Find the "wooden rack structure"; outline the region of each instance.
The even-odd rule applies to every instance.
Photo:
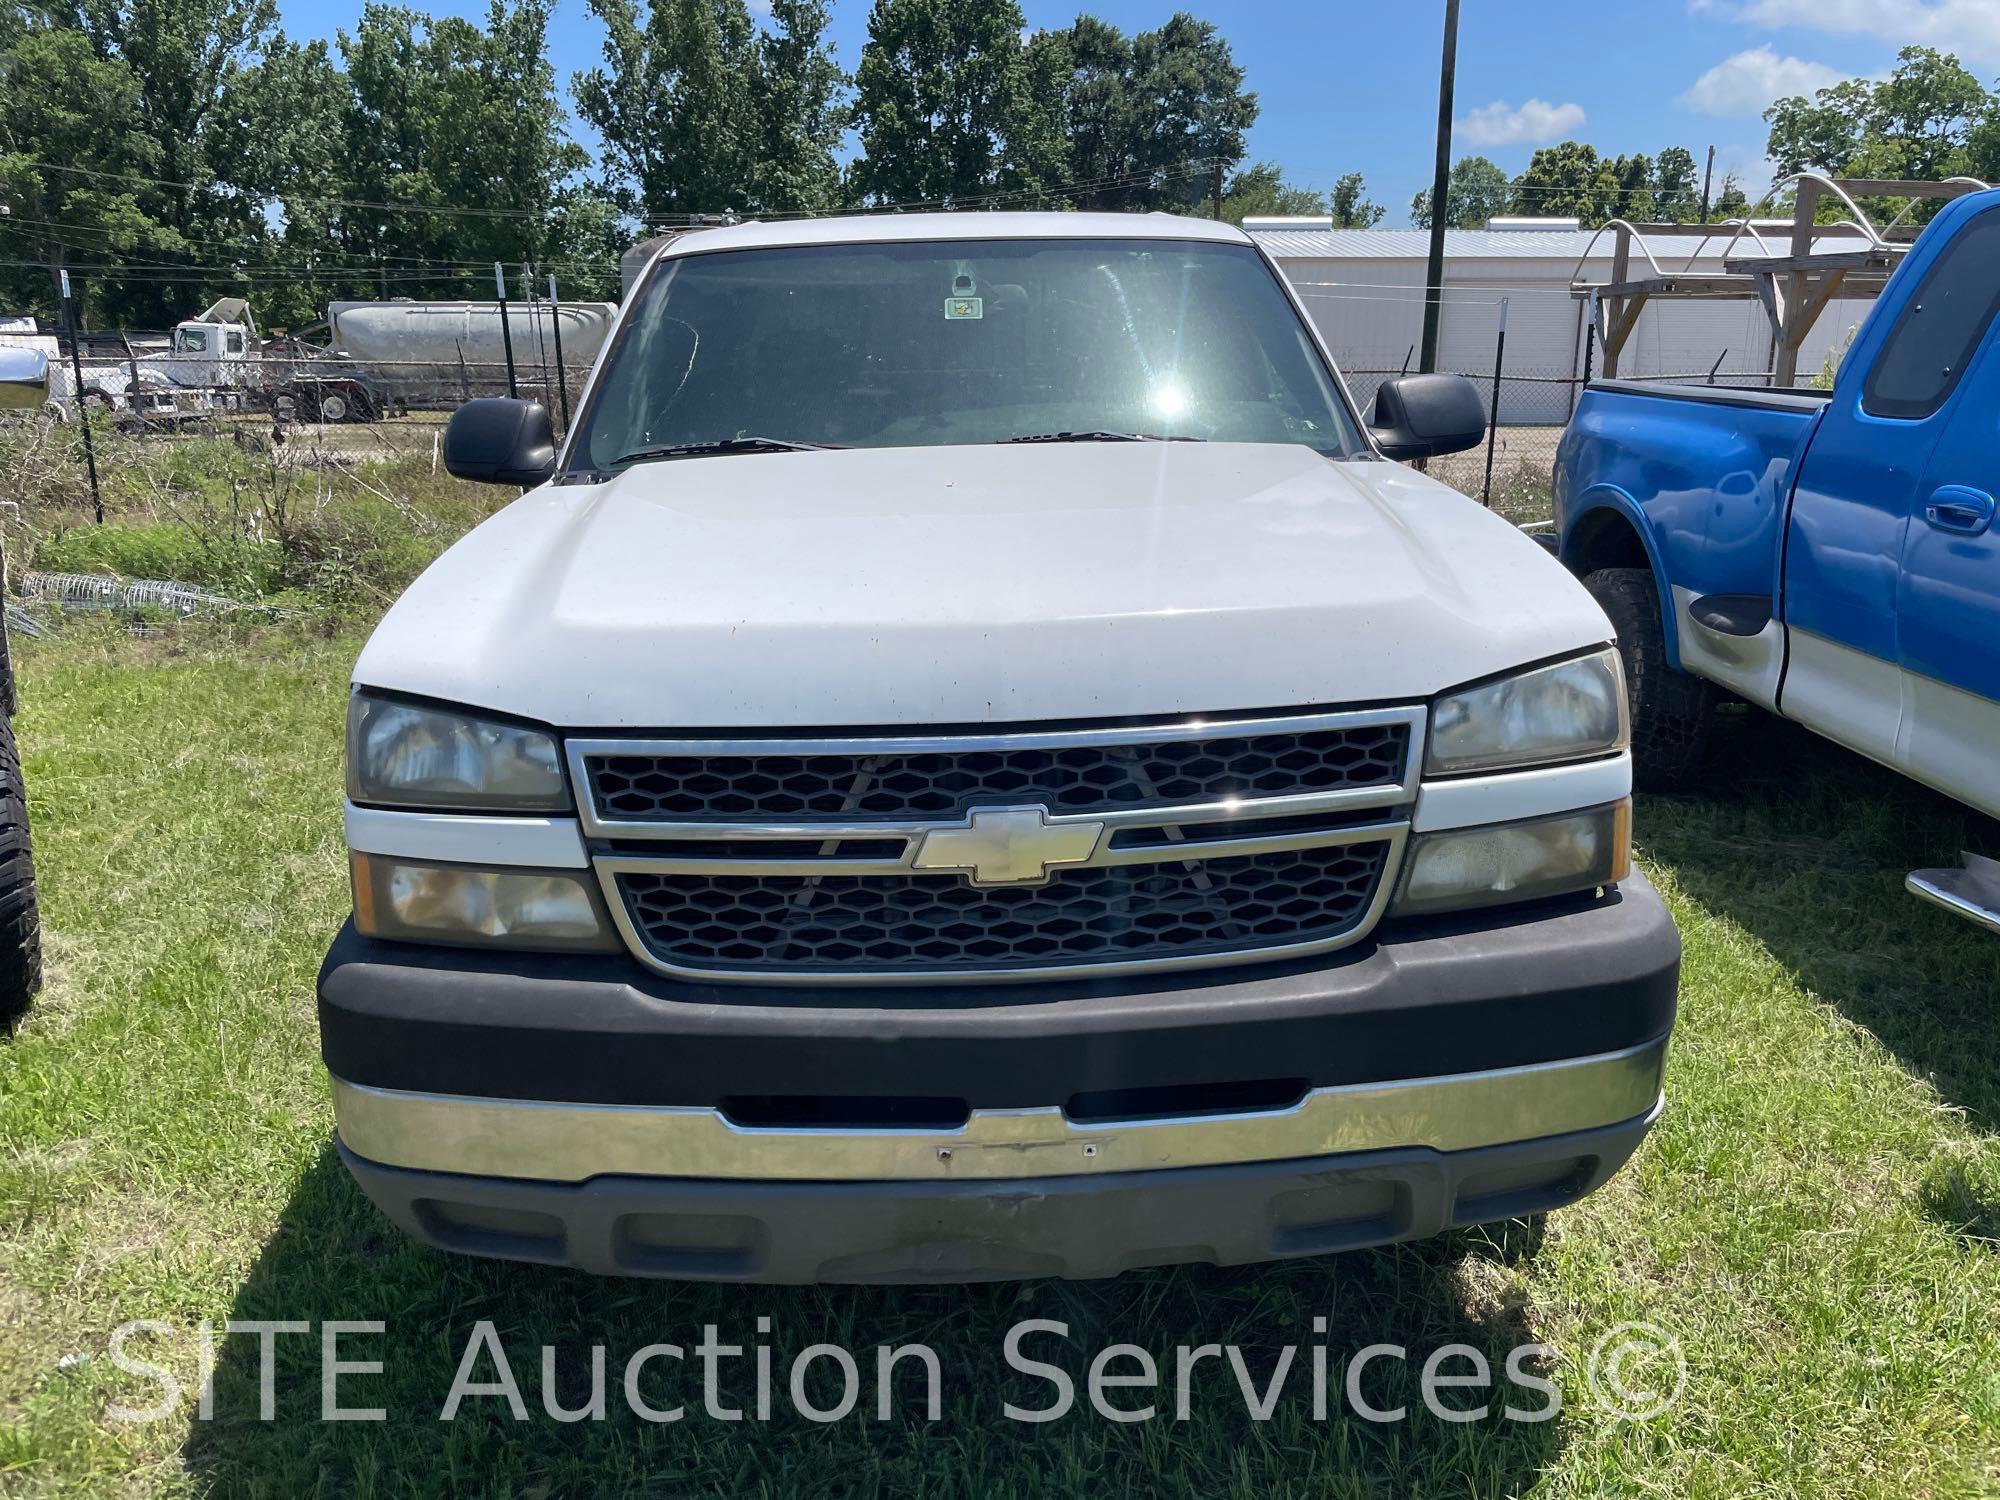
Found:
[[[1971,177],[1936,181],[1836,178],[1807,172],[1787,180],[1796,186],[1791,223],[1734,219],[1720,223],[1686,224],[1607,222],[1588,245],[1572,277],[1572,295],[1589,301],[1606,377],[1617,376],[1620,357],[1647,302],[1657,298],[1754,298],[1762,304],[1771,329],[1773,353],[1772,386],[1795,384],[1800,350],[1818,317],[1836,296],[1877,296],[1919,231],[1898,219],[1878,229],[1855,201],[1860,197],[1910,200],[1952,199],[1989,186]],[[1654,253],[1651,240],[1697,238],[1699,242],[1686,259],[1690,269],[1708,242],[1727,236],[1721,273],[1668,270]],[[1581,274],[1598,237],[1614,235],[1610,279],[1592,283]],[[1829,196],[1843,204],[1851,216],[1825,224],[1818,222],[1820,207]],[[1632,266],[1635,248],[1645,263],[1638,275]],[[1784,237],[1776,247],[1759,229]],[[1743,247],[1746,236],[1756,254]]]

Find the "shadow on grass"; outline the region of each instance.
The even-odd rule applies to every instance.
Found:
[[[1990,1157],[1932,1162],[1918,1185],[1918,1200],[1926,1213],[1969,1245],[2000,1254],[2000,1164]]]
[[[2000,856],[2000,824],[1786,721],[1752,710],[1725,715],[1703,796],[1642,799],[1635,820],[1641,849],[1671,868],[1683,890],[1711,911],[1728,916],[1757,938],[1808,987],[1872,1033],[1987,1132],[2000,1132],[2000,940],[1907,894],[1903,878],[1915,867],[1958,865],[1961,850]]]
[[[1548,1393],[1507,1380],[1508,1353],[1536,1338],[1501,1269],[1535,1252],[1539,1225],[1460,1234],[1417,1245],[1237,1271],[1186,1267],[1093,1283],[1041,1282],[954,1287],[797,1289],[598,1279],[580,1273],[450,1257],[408,1243],[359,1193],[329,1147],[305,1175],[229,1317],[310,1322],[313,1335],[275,1338],[275,1419],[259,1420],[258,1339],[240,1334],[220,1340],[212,1419],[193,1423],[183,1462],[221,1495],[400,1495],[844,1494],[1243,1493],[1516,1495],[1534,1482],[1562,1444],[1566,1420],[1506,1421],[1501,1408],[1543,1409]],[[838,1344],[856,1356],[861,1399],[852,1415],[822,1426],[799,1415],[787,1390],[793,1358],[811,1343]],[[1491,1363],[1492,1390],[1442,1392],[1458,1408],[1494,1403],[1486,1420],[1448,1423],[1424,1409],[1419,1378],[1424,1357],[1448,1343],[1470,1344]],[[1251,1381],[1262,1392],[1287,1344],[1298,1347],[1269,1421],[1253,1421],[1225,1357],[1195,1366],[1189,1420],[1174,1417],[1174,1348],[1209,1343],[1238,1346]],[[1154,1420],[1119,1425],[1090,1410],[1086,1372],[1095,1353],[1116,1342],[1144,1346],[1159,1363],[1159,1389],[1109,1389],[1105,1399],[1129,1409],[1158,1404]],[[517,1422],[502,1396],[467,1396],[452,1422],[439,1420],[462,1356],[482,1319],[493,1323],[528,1412]],[[341,1376],[340,1404],[387,1409],[384,1422],[321,1422],[321,1324],[327,1319],[382,1320],[383,1335],[343,1335],[340,1358],[384,1361],[383,1373]],[[705,1413],[697,1354],[705,1323],[726,1343],[772,1348],[772,1421],[757,1422],[753,1357],[724,1359],[717,1388],[747,1419],[728,1423]],[[1002,1403],[1041,1409],[1056,1399],[1050,1378],[1008,1368],[1007,1330],[1026,1318],[1064,1322],[1069,1335],[1029,1334],[1021,1355],[1063,1367],[1077,1384],[1076,1405],[1065,1418],[1036,1425],[1006,1418]],[[941,1362],[941,1420],[926,1421],[923,1372],[913,1359],[898,1366],[887,1421],[877,1419],[876,1347],[925,1343]],[[1409,1360],[1372,1362],[1362,1388],[1376,1408],[1409,1407],[1407,1421],[1379,1426],[1347,1413],[1341,1383],[1346,1358],[1369,1343],[1403,1344]],[[605,1347],[605,1419],[560,1423],[543,1412],[542,1345],[553,1345],[558,1400],[573,1408],[589,1401],[591,1345]],[[621,1379],[630,1356],[656,1341],[682,1345],[687,1358],[647,1365],[641,1393],[655,1407],[685,1406],[681,1422],[651,1425],[628,1409]],[[822,1358],[806,1391],[822,1407],[838,1401],[836,1370]],[[1313,1417],[1313,1346],[1327,1348],[1327,1417]],[[494,1381],[495,1365],[482,1355],[473,1380]]]

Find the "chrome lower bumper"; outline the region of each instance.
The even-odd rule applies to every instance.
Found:
[[[940,1181],[1039,1178],[1262,1162],[1405,1147],[1461,1151],[1593,1129],[1646,1115],[1660,1099],[1666,1040],[1622,1051],[1516,1068],[1316,1089],[1286,1108],[1266,1111],[1078,1124],[1056,1107],[978,1111],[954,1128],[751,1127],[737,1124],[716,1109],[548,1103],[384,1090],[333,1080],[339,1138],[352,1153],[387,1167],[571,1184],[604,1175],[767,1181]]]

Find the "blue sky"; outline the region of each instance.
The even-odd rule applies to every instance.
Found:
[[[1574,136],[1612,154],[1683,144],[1700,160],[1710,143],[1717,147],[1717,176],[1734,167],[1753,192],[1767,184],[1760,113],[1773,97],[1810,90],[1842,77],[1887,72],[1899,46],[1918,41],[1956,52],[1985,80],[2000,76],[2000,0],[1462,0],[1454,154],[1484,153],[1512,173],[1524,167],[1537,145]],[[1263,113],[1249,140],[1254,157],[1278,160],[1289,179],[1323,189],[1347,171],[1361,171],[1392,224],[1406,223],[1409,200],[1429,180],[1442,0],[1234,0],[1103,0],[1086,8],[1129,31],[1155,27],[1176,9],[1187,8],[1220,24],[1259,95]],[[581,0],[559,0],[552,58],[564,77],[599,61],[602,35]],[[357,18],[362,0],[280,0],[283,24],[295,36],[328,36]],[[834,0],[833,36],[842,63],[852,69],[864,39],[869,0]],[[1080,8],[1075,0],[1022,0],[1031,26],[1065,26]],[[484,0],[430,0],[429,9],[479,16]]]

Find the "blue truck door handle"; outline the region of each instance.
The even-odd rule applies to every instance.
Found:
[[[1968,486],[1944,485],[1934,491],[1924,510],[1925,521],[1935,528],[1963,535],[1978,535],[1987,531],[1995,516],[1995,501],[1992,495]]]

